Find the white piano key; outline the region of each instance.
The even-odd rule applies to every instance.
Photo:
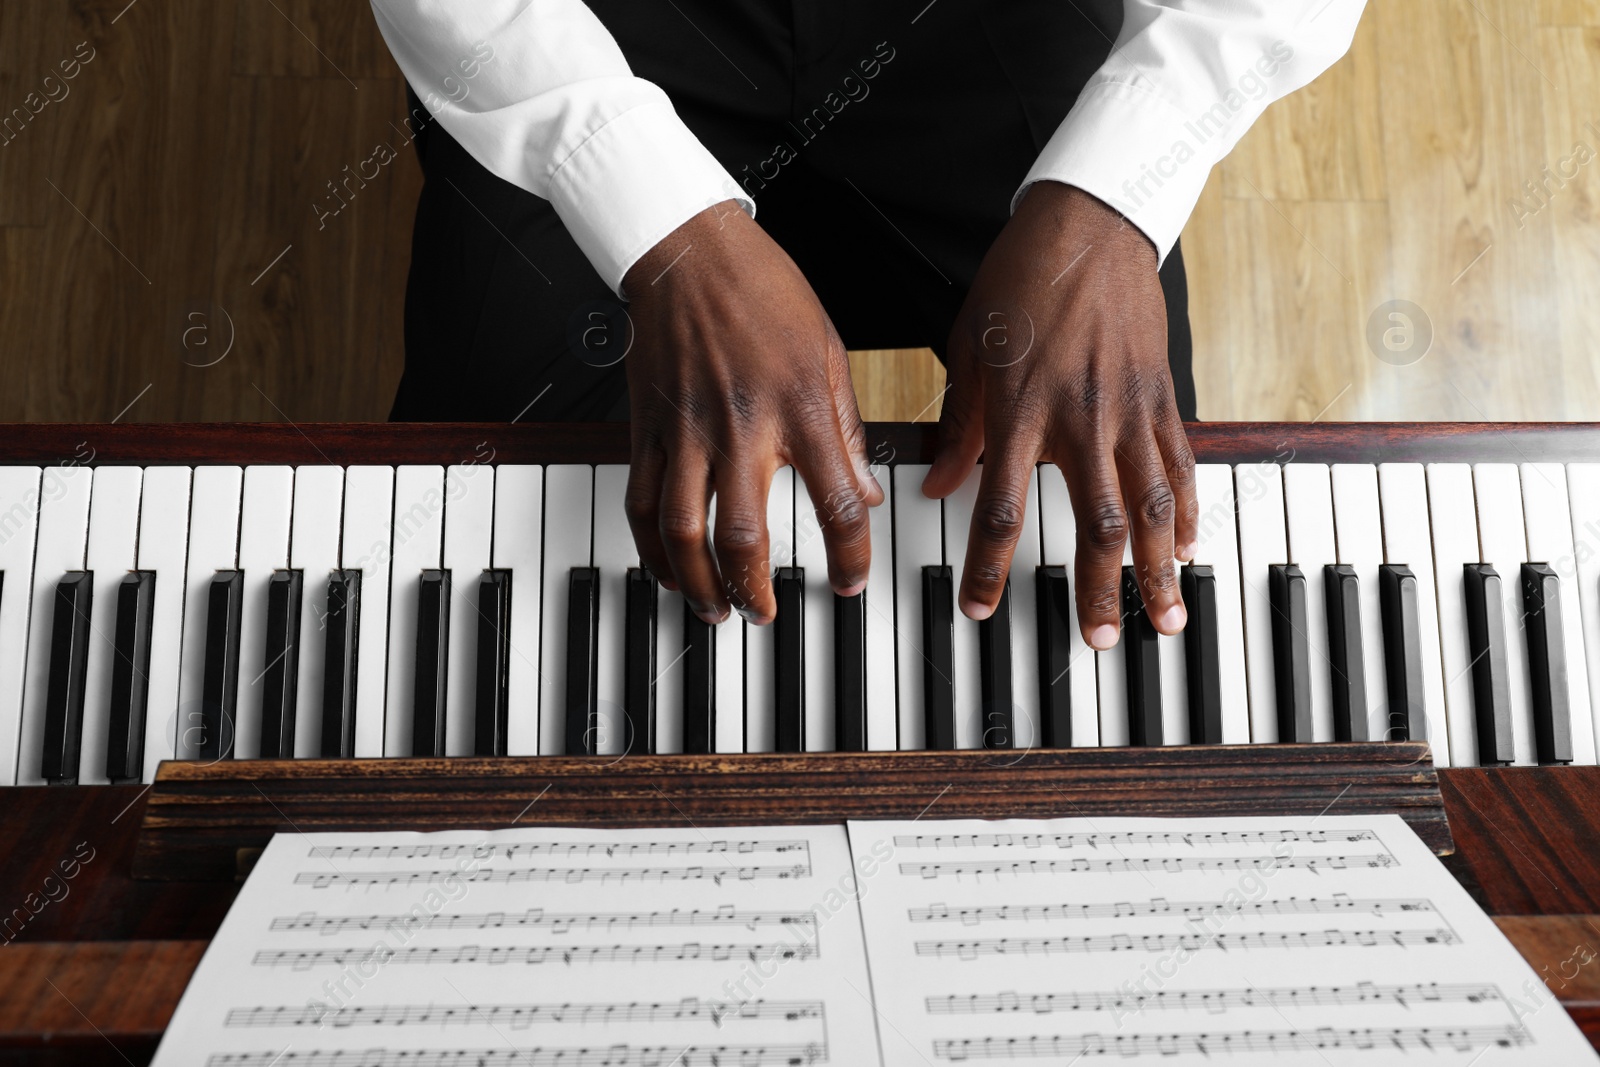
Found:
[[[982,748],[983,740],[978,624],[963,613],[960,604],[960,596],[970,538],[970,527],[976,504],[983,468],[981,463],[976,465],[964,483],[944,499],[943,531],[945,562],[951,567],[955,599],[953,645],[955,728],[956,748],[961,749]]]
[[[110,688],[115,659],[116,610],[118,588],[136,563],[142,469],[136,467],[99,467],[95,472],[87,541],[86,567],[95,574],[91,616],[91,630],[86,668],[79,773],[80,784],[106,784],[106,761],[110,721]]]
[[[41,504],[41,471],[38,467],[0,466],[0,514],[0,785],[15,785],[28,645],[34,556],[39,508]]]
[[[1336,464],[1331,469],[1331,476],[1338,562],[1352,567],[1356,572],[1359,590],[1363,664],[1369,736],[1373,740],[1386,740],[1389,724],[1379,570],[1384,561],[1383,533],[1379,499],[1377,468],[1368,464]]]
[[[825,545],[814,503],[803,480],[796,478],[794,489],[794,563],[805,570],[805,751],[831,751],[835,749],[834,595],[829,581]]]
[[[1467,562],[1481,562],[1472,471],[1467,464],[1439,463],[1427,465],[1427,496],[1432,534],[1441,654],[1450,759],[1454,766],[1478,766],[1477,735],[1470,668],[1472,661],[1466,620],[1463,568]]]
[[[138,551],[138,569],[154,572],[154,581],[142,781],[150,783],[161,760],[174,758],[181,673],[192,472],[187,466],[147,467],[143,480]]]
[[[1082,638],[1076,604],[1078,583],[1075,565],[1077,546],[1076,525],[1068,491],[1060,468],[1052,463],[1038,467],[1042,557],[1043,565],[1065,567],[1073,596],[1069,619],[1071,634],[1070,676],[1072,748],[1097,747],[1100,743],[1097,656]]]
[[[1099,710],[1099,744],[1104,747],[1125,747],[1131,743],[1126,677],[1125,638],[1127,627],[1125,620],[1119,632],[1119,640],[1111,649],[1095,652]],[[1121,567],[1133,564],[1131,542],[1125,546]],[[1121,584],[1119,572],[1117,587],[1120,592]]]
[[[741,753],[745,751],[745,713],[744,630],[747,624],[733,611],[715,630],[713,693],[716,705],[712,750],[718,753]],[[708,530],[715,531],[716,500],[713,496],[708,517]],[[623,635],[619,628],[616,640],[623,641]]]
[[[488,464],[451,465],[446,471],[443,564],[452,573],[445,740],[447,756],[470,755],[474,749],[479,610],[477,597],[482,576],[491,563],[495,492],[495,468]]]
[[[587,465],[551,465],[546,468],[546,496],[543,565],[543,603],[541,640],[540,733],[540,755],[564,755],[567,740],[565,718],[567,684],[566,647],[571,568],[591,566],[594,469]]]
[[[78,466],[45,467],[42,480],[26,678],[23,696],[23,717],[17,765],[16,785],[42,785],[41,762],[57,585],[68,571],[84,570],[89,512],[94,470]]]
[[[359,758],[381,757],[384,753],[385,690],[388,656],[389,595],[394,485],[394,469],[387,466],[351,466],[346,471],[340,564],[343,569],[362,572],[357,653],[355,755]]]
[[[443,466],[404,465],[396,468],[395,477],[389,607],[389,655],[387,676],[384,755],[393,757],[412,755],[413,745],[415,662],[421,571],[441,566],[445,502]]]
[[[179,696],[176,708],[176,759],[196,759],[203,734],[202,712],[209,592],[216,571],[236,568],[242,488],[242,468],[235,466],[202,466],[195,469],[190,513],[189,548],[185,585],[185,602]],[[152,703],[149,713],[153,724],[166,709]]]
[[[922,567],[945,564],[941,501],[927,499],[920,487],[930,468],[926,465],[902,464],[892,469],[895,586],[896,606],[896,646],[898,709],[898,745],[901,750],[922,750],[926,748],[925,698],[922,617]],[[958,574],[959,560],[951,566]]]
[[[1306,578],[1307,635],[1313,741],[1322,742],[1334,740],[1331,695],[1331,666],[1323,567],[1338,562],[1329,468],[1325,464],[1291,463],[1284,468],[1285,511],[1288,537],[1289,561],[1298,565]]]
[[[744,622],[746,750],[752,752],[772,752],[775,747],[775,629],[774,625],[756,626]],[[770,568],[792,566],[794,557],[794,472],[792,467],[785,467],[775,472],[769,492],[767,511]],[[663,593],[658,627],[659,635],[657,672],[664,672],[669,661],[682,652],[681,619],[681,595]],[[673,636],[670,640],[666,632],[668,595],[674,600]],[[680,722],[677,742],[681,747],[681,675],[674,706]],[[657,686],[658,720],[662,722],[662,685]]]
[[[1011,632],[1012,744],[1018,750],[1034,749],[1041,744],[1040,703],[1036,571],[1042,560],[1038,471],[1036,467],[1027,490],[1023,528],[1012,559],[1010,572]]]
[[[244,468],[238,563],[243,572],[239,662],[239,678],[234,753],[237,758],[257,758],[260,752],[265,671],[271,662],[284,650],[275,648],[269,657],[265,647],[268,589],[273,571],[288,567],[291,519],[293,513],[294,469],[287,466],[252,466]],[[309,588],[312,576],[306,576],[305,588]]]
[[[338,466],[300,466],[295,473],[293,519],[291,533],[291,567],[303,572],[294,756],[302,758],[319,756],[321,751],[322,711],[326,653],[327,586],[331,572],[338,566],[345,471]],[[241,676],[241,686],[250,680]]]
[[[1182,745],[1191,742],[1188,716],[1187,653],[1182,633],[1175,635],[1158,635],[1162,700],[1163,743],[1167,745]]]
[[[1198,545],[1194,562],[1211,566],[1215,577],[1217,598],[1218,648],[1223,740],[1226,744],[1250,743],[1250,707],[1245,654],[1245,637],[1233,471],[1225,464],[1196,464],[1196,488],[1199,511]]]
[[[1241,582],[1252,744],[1276,743],[1278,739],[1272,611],[1268,573],[1271,565],[1289,562],[1282,469],[1273,461],[1239,465],[1234,472]]]
[[[510,654],[508,666],[508,709],[507,752],[511,755],[533,756],[539,754],[541,629],[543,604],[542,555],[544,500],[544,468],[537,465],[506,465],[497,466],[494,544],[494,567],[512,571]]]
[[[627,569],[639,566],[638,552],[624,510],[625,491],[629,472],[627,465],[597,465],[594,474],[594,498],[593,563],[600,571],[597,753],[607,755],[623,754],[632,739],[627,737],[624,715]]]
[[[1573,760],[1574,765],[1593,765],[1596,761],[1595,735],[1590,698],[1588,666],[1585,657],[1582,609],[1574,560],[1573,516],[1569,507],[1567,475],[1561,463],[1525,463],[1521,465],[1528,561],[1546,563],[1556,570],[1560,586]]]
[[[1473,471],[1478,510],[1479,543],[1484,562],[1494,565],[1501,578],[1505,625],[1513,743],[1516,765],[1535,765],[1537,761],[1532,713],[1531,679],[1523,617],[1520,568],[1528,560],[1519,471],[1514,463],[1484,463],[1475,465]]]
[[[1574,573],[1582,624],[1582,633],[1588,683],[1590,688],[1588,701],[1592,717],[1592,733],[1597,738],[1596,747],[1600,751],[1600,464],[1591,463],[1567,464],[1567,472],[1572,530],[1575,538],[1574,549],[1569,563],[1564,568],[1559,562],[1554,564],[1563,578],[1564,594],[1567,574]]]
[[[867,748],[871,751],[893,751],[897,748],[898,716],[896,697],[897,673],[896,669],[895,570],[893,524],[893,481],[886,466],[874,471],[885,496],[884,502],[870,511],[872,554],[866,593],[866,662]]]
[[[1452,758],[1450,736],[1447,720],[1443,668],[1441,662],[1439,599],[1435,573],[1427,478],[1422,464],[1388,463],[1378,467],[1385,563],[1408,566],[1417,580],[1420,595],[1418,601],[1424,703],[1427,734],[1435,766],[1450,767]],[[1460,611],[1460,592],[1457,588],[1456,604]]]

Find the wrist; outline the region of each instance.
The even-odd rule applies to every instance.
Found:
[[[1158,268],[1158,250],[1148,236],[1112,206],[1080,188],[1051,180],[1039,180],[1029,186],[1013,216],[1013,223],[1073,245],[1081,252],[1098,245],[1139,261],[1147,261],[1151,272]]]
[[[752,223],[737,201],[729,199],[697,213],[665,237],[636,261],[623,276],[623,291],[625,298],[631,301],[643,299],[691,275],[694,264],[688,261],[698,253],[703,254],[716,248],[716,239],[727,229]]]

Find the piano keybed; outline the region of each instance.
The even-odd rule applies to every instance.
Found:
[[[423,447],[393,427],[260,429],[233,447],[223,427],[187,462],[182,437],[142,451],[131,427],[60,428],[25,446],[18,427],[0,465],[0,784],[149,782],[160,760],[347,757],[957,749],[1428,740],[1439,766],[1596,763],[1595,686],[1600,677],[1600,470],[1592,448],[1540,452],[1486,430],[1459,438],[1419,427],[1386,451],[1327,445],[1330,428],[1353,436],[1386,428],[1196,427],[1201,549],[1179,572],[1191,621],[1182,636],[1158,635],[1143,618],[1131,569],[1125,571],[1123,639],[1107,652],[1083,644],[1073,603],[1076,530],[1061,473],[1040,467],[1002,609],[978,624],[954,607],[977,478],[942,503],[920,495],[928,437],[913,427],[872,427],[904,459],[878,468],[887,502],[872,513],[873,561],[866,592],[848,600],[831,593],[813,508],[801,481],[781,471],[768,504],[779,615],[773,626],[705,625],[640,569],[623,509],[625,436],[620,428],[583,428],[558,445],[563,428],[467,428]],[[90,463],[49,462],[51,443],[75,435],[111,442]],[[1301,433],[1324,445],[1286,457],[1274,446]],[[360,447],[309,445],[323,432]],[[463,462],[425,462],[448,449]]]

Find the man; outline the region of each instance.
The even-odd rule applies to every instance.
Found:
[[[427,181],[418,212],[406,312],[406,369],[392,416],[398,419],[632,419],[632,460],[626,508],[643,563],[712,623],[734,608],[756,623],[774,618],[764,511],[773,471],[792,463],[817,503],[833,589],[847,596],[864,588],[870,555],[867,510],[883,497],[868,468],[845,349],[933,345],[949,369],[938,455],[923,491],[943,498],[984,461],[960,591],[961,610],[979,620],[995,610],[1021,528],[1028,475],[1039,460],[1062,467],[1078,521],[1077,599],[1085,640],[1102,650],[1118,641],[1120,567],[1129,537],[1151,622],[1170,635],[1186,622],[1173,565],[1198,547],[1193,462],[1180,420],[1195,417],[1184,277],[1177,239],[1210,171],[1271,101],[1307,83],[1347,50],[1365,0],[988,0],[372,0],[381,30],[423,108],[417,144]]]

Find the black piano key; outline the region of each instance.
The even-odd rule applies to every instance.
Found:
[[[153,618],[155,571],[133,571],[124,578],[118,588],[110,698],[110,718],[106,774],[113,784],[137,782],[143,774],[145,722],[147,718],[151,631]]]
[[[42,759],[42,777],[51,784],[76,784],[79,779],[86,664],[93,590],[93,571],[68,572],[56,586],[47,690]]]
[[[1525,620],[1532,684],[1532,705],[1537,759],[1541,764],[1568,763],[1572,762],[1571,715],[1559,579],[1554,569],[1543,563],[1524,563],[1521,568]]]
[[[1353,567],[1345,564],[1330,564],[1324,566],[1325,606],[1328,632],[1334,739],[1338,741],[1365,741],[1369,739],[1368,713],[1358,577]]]
[[[482,756],[506,755],[509,715],[509,675],[512,572],[504,569],[484,569],[478,589],[477,643],[474,712],[474,754]]]
[[[954,585],[952,568],[948,566],[924,566],[922,570],[922,602],[925,746],[928,751],[947,751],[956,749],[954,691]]]
[[[442,569],[424,569],[420,576],[418,620],[416,635],[412,740],[412,755],[435,757],[445,755],[445,718],[447,703],[448,661],[451,597],[451,571]]]
[[[207,761],[232,757],[238,689],[239,636],[242,605],[243,572],[238,570],[218,570],[209,587],[199,746],[199,757]]]
[[[1122,571],[1121,603],[1126,689],[1130,744],[1136,746],[1158,746],[1164,743],[1158,634],[1145,611],[1134,566],[1123,566]]]
[[[1418,580],[1408,566],[1396,564],[1382,564],[1379,571],[1380,601],[1382,614],[1388,714],[1388,729],[1385,741],[1421,740],[1426,737],[1426,715]]]
[[[299,643],[303,588],[303,572],[299,570],[275,570],[269,581],[264,657],[266,666],[259,682],[263,691],[262,731],[260,753],[262,758],[293,758],[296,735]]]
[[[805,719],[806,699],[805,676],[805,618],[804,567],[778,568],[776,577],[777,613],[774,623],[776,650],[775,675],[775,748],[777,752],[802,752],[805,748]]]
[[[624,708],[625,751],[630,753],[653,754],[656,749],[655,727],[656,723],[655,703],[658,585],[653,575],[645,568],[631,568],[627,571]]]
[[[356,721],[357,682],[361,571],[354,569],[335,569],[330,575],[327,591],[327,611],[324,619],[325,635],[325,668],[322,697],[321,754],[324,758],[353,758]]]
[[[600,578],[599,569],[591,567],[575,567],[570,570],[566,658],[565,753],[569,755],[592,755],[596,753],[598,738],[597,660]]]
[[[850,597],[834,596],[835,749],[839,751],[867,751],[866,716],[866,595],[864,591]]]
[[[1040,706],[1041,710],[1041,740],[1043,747],[1071,747],[1071,699],[1070,676],[1071,648],[1071,599],[1069,577],[1064,566],[1038,566],[1035,573],[1038,625]]]
[[[1184,632],[1188,714],[1191,744],[1221,744],[1223,739],[1217,588],[1214,570],[1210,565],[1188,564],[1180,569],[1180,591],[1189,617]]]
[[[1466,613],[1473,682],[1473,693],[1479,762],[1483,765],[1508,764],[1515,760],[1511,725],[1509,682],[1501,578],[1491,564],[1469,563],[1464,565]]]
[[[980,706],[982,714],[983,747],[987,749],[1010,749],[1014,747],[1013,700],[1011,665],[1011,585],[1008,577],[1000,600],[991,616],[978,623],[980,686]]]
[[[1274,564],[1269,566],[1269,591],[1272,610],[1272,629],[1275,669],[1276,706],[1279,741],[1283,743],[1308,743],[1312,741],[1311,700],[1306,586],[1303,573],[1296,564]]]
[[[715,627],[698,617],[686,600],[684,604],[683,705],[683,752],[690,754],[708,754],[713,751],[715,732]]]

